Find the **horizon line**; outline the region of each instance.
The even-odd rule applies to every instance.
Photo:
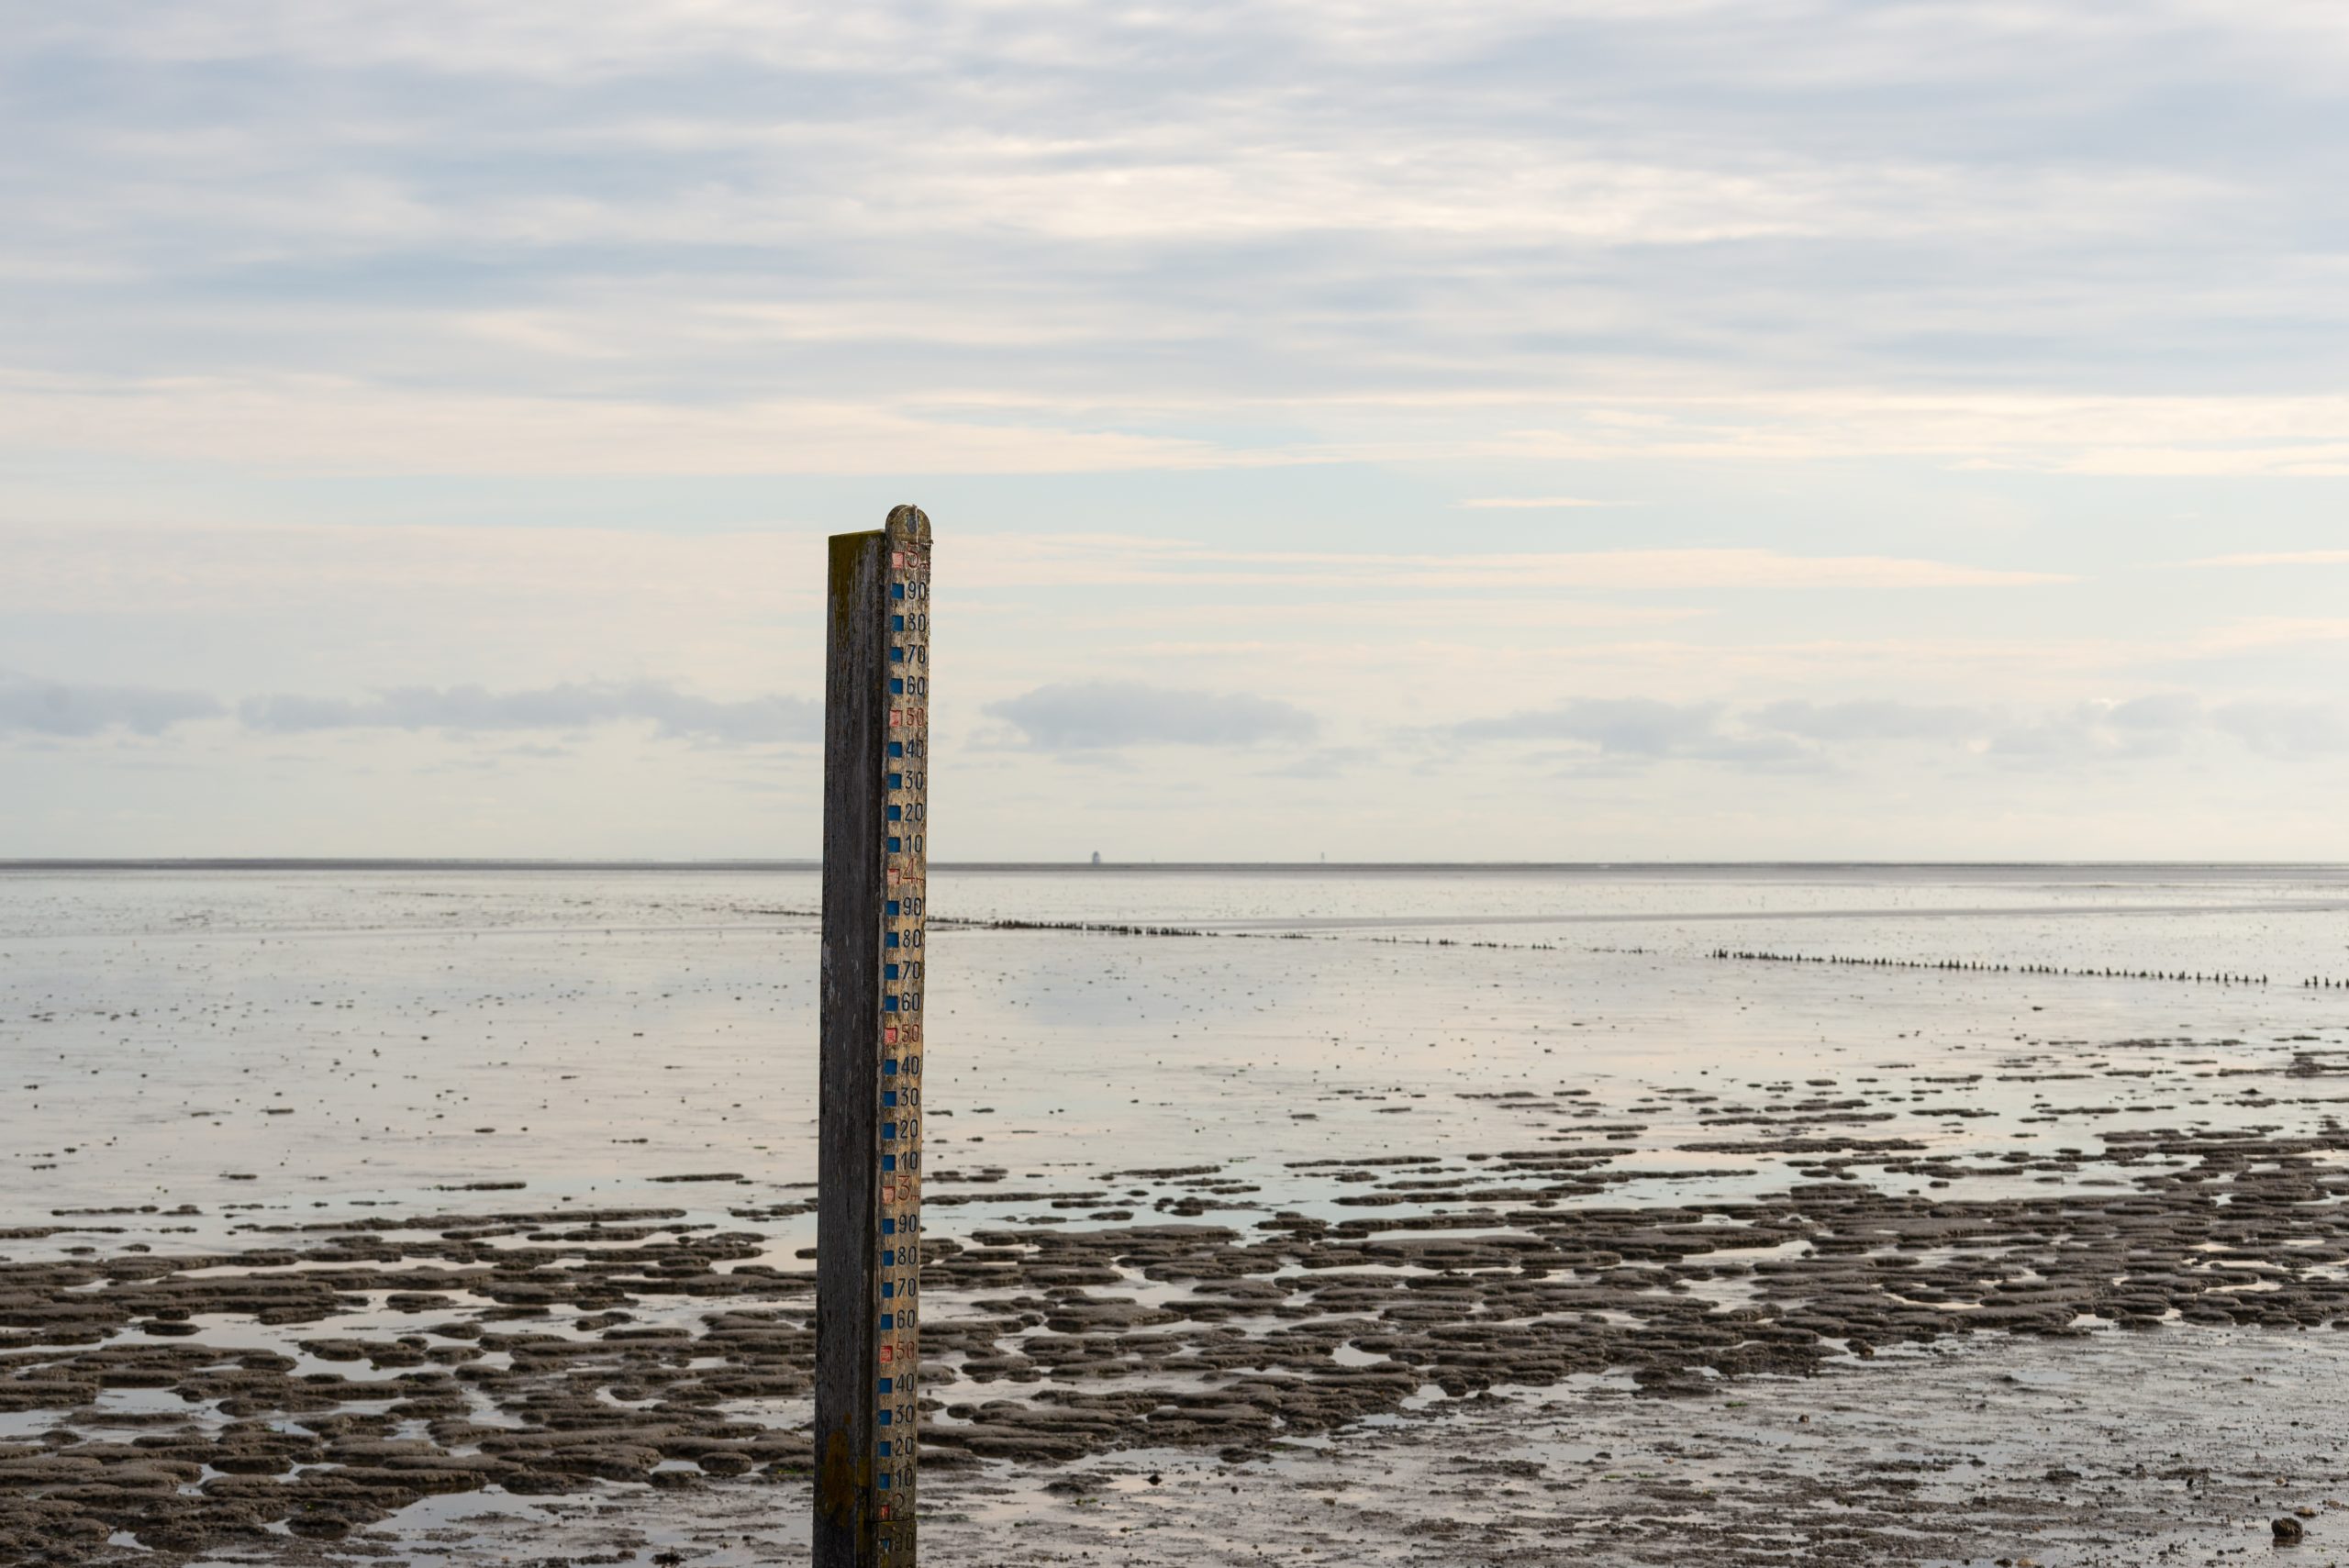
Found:
[[[2007,869],[2349,869],[2349,861],[2216,859],[1773,859],[1742,860],[1398,861],[932,861],[931,869],[959,872],[1114,871],[1202,872],[1300,871],[1336,872],[1443,871],[1471,872],[1854,869],[1993,870]],[[700,859],[416,856],[250,856],[95,857],[0,857],[0,873],[100,871],[338,872],[456,870],[528,872],[752,872],[820,870],[822,862],[815,857],[727,857]]]

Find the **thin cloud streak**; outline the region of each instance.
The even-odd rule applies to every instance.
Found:
[[[1141,745],[1242,747],[1311,740],[1319,726],[1314,716],[1292,703],[1249,694],[1165,687],[1140,682],[1054,683],[986,706],[985,713],[1015,728],[1025,745],[1044,751],[1083,752]]]
[[[1789,699],[1765,706],[1752,713],[1751,721],[1758,727],[1816,741],[1869,741],[1897,740],[1955,740],[1981,731],[1986,717],[1978,709],[1954,705],[1930,705],[1890,699],[1860,699],[1823,704],[1805,699]]]
[[[360,698],[275,695],[250,698],[239,706],[239,717],[249,728],[282,736],[351,729],[438,730],[457,733],[576,730],[612,723],[646,722],[664,737],[734,744],[810,743],[821,738],[822,706],[813,700],[774,695],[729,702],[695,696],[659,683],[567,684],[532,690],[494,692],[477,685],[395,688]]]
[[[2235,554],[2209,557],[2180,563],[2188,568],[2222,568],[2342,564],[2349,564],[2349,550],[2316,550],[2298,551]]]
[[[202,693],[142,686],[95,684],[38,680],[0,672],[0,734],[16,733],[52,738],[85,738],[110,732],[125,732],[144,737],[157,737],[180,725],[220,716],[227,710],[216,698]]]
[[[1870,555],[1806,556],[1757,548],[1609,550],[1532,553],[1392,554],[1232,550],[1148,537],[985,536],[963,544],[971,581],[980,587],[1135,584],[1173,580],[1201,585],[1312,585],[1347,589],[1575,588],[1615,590],[2004,587],[2040,587],[2076,581],[2072,574]]]
[[[2187,693],[2156,693],[2124,700],[2098,699],[2022,712],[1885,699],[1859,699],[1825,705],[1795,698],[1741,709],[1719,702],[1675,702],[1641,698],[1587,698],[1441,727],[1425,737],[1449,745],[1576,743],[1607,759],[1657,762],[1675,761],[1775,765],[1805,757],[1818,762],[1859,746],[1924,745],[2002,762],[2045,765],[2153,759],[2177,755],[2198,738],[2215,734],[2232,738],[2266,758],[2306,761],[2349,755],[2349,704],[2334,701],[2239,701],[2212,705]]]
[[[1621,502],[1563,496],[1559,497],[1486,497],[1462,500],[1455,505],[1462,509],[1536,510],[1559,509],[1609,508],[1628,505]]]

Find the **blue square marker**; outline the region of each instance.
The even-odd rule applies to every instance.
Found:
[[[885,1122],[882,1126],[882,1136],[885,1140],[893,1140],[896,1135],[896,1127],[895,1122]]]
[[[893,1172],[896,1169],[896,1156],[893,1154],[885,1154],[882,1158],[882,1167],[885,1173]]]
[[[889,1090],[884,1092],[883,1100],[884,1107],[895,1107],[896,1104],[896,1091]]]
[[[902,839],[893,836],[887,839],[886,845],[888,852],[893,853],[902,852]]]
[[[884,1473],[875,1477],[878,1489],[885,1490],[890,1488],[892,1478],[890,1474]]]
[[[885,1427],[893,1425],[893,1412],[886,1410],[877,1412],[877,1424]]]
[[[894,1013],[898,1011],[898,998],[893,995],[884,996],[884,1012]]]
[[[885,1282],[881,1284],[881,1295],[884,1299],[894,1299],[895,1284]]]
[[[881,1314],[878,1325],[880,1330],[885,1332],[893,1330],[894,1327],[894,1316],[890,1314]]]
[[[887,775],[887,788],[893,790],[901,789],[903,785],[903,774],[894,773]],[[894,901],[890,906],[893,914],[895,910]]]
[[[893,758],[903,757],[903,743],[898,741],[889,741],[887,745],[887,755]]]
[[[885,964],[885,980],[894,981],[899,978],[899,966],[893,962]]]
[[[885,1395],[893,1393],[893,1380],[888,1377],[883,1377],[878,1380],[878,1392]]]
[[[890,650],[890,661],[894,663],[902,663],[905,659],[905,649],[900,646],[893,646]]]
[[[903,806],[896,805],[890,805],[885,809],[886,819],[890,821],[897,821],[902,819],[903,814]]]
[[[891,630],[896,632],[902,632],[905,628],[905,618],[902,614],[891,616]]]
[[[881,1440],[878,1444],[878,1453],[880,1457],[885,1458],[892,1457],[892,1449],[891,1442],[887,1440]]]
[[[895,1254],[894,1250],[884,1249],[882,1255],[882,1266],[890,1267],[895,1265]]]
[[[900,946],[900,934],[895,931],[885,932],[885,947],[893,949]]]
[[[890,597],[894,600],[902,600],[905,596],[905,584],[891,584]]]
[[[881,1230],[883,1235],[893,1235],[895,1230],[895,1219],[885,1218],[881,1223]]]
[[[887,900],[885,906],[886,916],[893,918],[898,917],[900,913],[900,903],[896,900]]]
[[[883,1064],[883,1072],[885,1075],[896,1075],[898,1069],[897,1059],[885,1059]]]

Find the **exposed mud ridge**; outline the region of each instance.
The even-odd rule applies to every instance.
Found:
[[[1052,1463],[1124,1447],[1185,1445],[1236,1455],[1447,1395],[1617,1369],[1655,1396],[1694,1393],[1721,1377],[1813,1372],[1830,1359],[1962,1333],[2075,1335],[2091,1319],[2151,1329],[2169,1318],[2292,1329],[2349,1325],[2348,1133],[2294,1138],[2158,1132],[2109,1138],[2102,1161],[2130,1184],[1988,1202],[1887,1195],[1852,1179],[1815,1182],[1753,1202],[1596,1207],[1569,1151],[1497,1155],[1513,1184],[1471,1194],[1476,1208],[1336,1219],[1283,1214],[1241,1229],[1204,1223],[985,1229],[926,1247],[926,1461],[938,1466],[997,1458]],[[116,1531],[173,1556],[262,1540],[272,1528],[330,1540],[429,1495],[485,1488],[540,1496],[618,1482],[694,1487],[708,1477],[777,1477],[804,1468],[813,1340],[811,1273],[772,1266],[761,1235],[683,1223],[680,1210],[399,1218],[273,1231],[267,1248],[175,1258],[139,1252],[0,1265],[0,1562],[83,1562]]]

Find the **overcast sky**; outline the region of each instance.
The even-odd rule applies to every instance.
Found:
[[[794,4],[787,0],[0,0],[0,855],[355,854],[794,856],[818,845],[822,538],[918,501],[937,528],[936,853],[945,859],[2349,858],[2349,9],[2292,0],[1399,2]]]

